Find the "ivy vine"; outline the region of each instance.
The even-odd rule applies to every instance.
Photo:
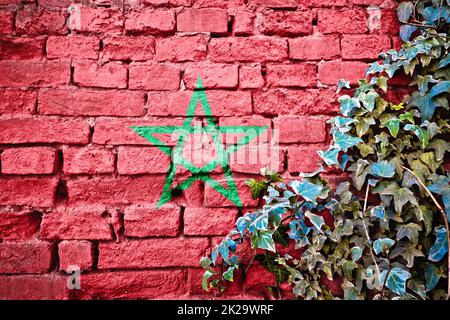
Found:
[[[249,239],[253,249],[262,249],[265,253],[255,257],[276,277],[277,285],[288,281],[295,296],[302,299],[450,299],[449,265],[450,175],[443,167],[450,154],[449,133],[450,59],[449,46],[450,1],[426,1],[402,2],[397,10],[401,24],[400,34],[404,43],[400,50],[390,50],[380,55],[381,60],[370,65],[365,79],[360,81],[353,93],[339,96],[340,115],[330,120],[332,143],[328,150],[318,151],[325,165],[349,173],[351,180],[339,184],[333,192],[327,181],[321,177],[322,167],[314,173],[301,174],[298,180],[284,181],[279,174],[262,169],[263,180],[248,180],[253,197],[262,197],[264,204],[259,210],[247,213],[238,219],[235,227],[212,251],[211,256],[202,258],[201,265],[206,269],[202,283],[205,290],[215,289],[224,290],[226,282],[232,281],[235,270],[240,267],[237,247]],[[405,96],[402,103],[397,104],[387,100],[390,79],[403,73],[411,78],[412,94]],[[298,258],[277,253],[277,244],[287,246],[290,241],[295,242]],[[353,92],[348,82],[340,80],[337,91]],[[324,278],[339,284],[342,290],[330,290],[324,283]]]

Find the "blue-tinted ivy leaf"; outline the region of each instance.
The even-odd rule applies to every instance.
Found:
[[[395,240],[388,238],[384,238],[382,239],[378,239],[374,241],[373,246],[374,251],[377,255],[381,253],[382,252],[386,251],[392,247],[395,243]]]
[[[366,72],[367,75],[379,73],[384,71],[384,67],[377,62],[373,62],[375,63],[371,63],[369,67]]]
[[[436,96],[446,92],[447,93],[449,93],[450,91],[450,81],[442,81],[438,83],[431,88],[430,93],[431,98],[433,98]]]
[[[429,256],[429,260],[435,262],[439,262],[445,256],[448,251],[448,242],[446,229],[443,227],[439,227],[435,229],[436,233],[436,240],[432,247],[430,249]]]
[[[437,21],[443,18],[445,21],[450,22],[450,8],[446,6],[442,6],[436,7],[433,6],[429,6],[424,9],[422,13],[425,20],[428,24],[433,25]]]
[[[355,121],[355,119],[348,118],[339,116],[333,118],[332,122],[334,125],[334,127],[343,132],[347,132],[351,130],[350,124],[354,123]]]
[[[401,25],[400,28],[400,37],[402,41],[407,42],[408,42],[412,34],[418,29],[416,26],[406,25]]]
[[[378,206],[371,209],[371,215],[381,220],[383,220],[385,217],[385,212],[384,207]]]
[[[411,16],[413,12],[414,8],[414,4],[411,2],[403,2],[399,4],[397,8],[397,15],[400,22],[407,22]]]
[[[345,154],[344,153],[341,157],[340,161],[339,162],[339,166],[342,171],[345,171],[347,164],[351,159],[352,161],[352,159],[349,155]]]
[[[317,230],[321,230],[321,229],[325,222],[323,217],[312,213],[308,211],[308,212],[305,213],[305,215],[310,221]]]
[[[428,264],[427,267],[425,274],[425,279],[426,283],[425,283],[427,292],[428,291],[430,291],[434,289],[438,283],[440,278],[440,275],[436,266],[432,264]]]
[[[441,60],[440,61],[437,65],[437,68],[443,68],[450,64],[450,53],[449,53]]]
[[[250,226],[256,230],[267,230],[268,228],[268,221],[269,217],[268,214],[263,214],[256,218]]]
[[[334,142],[337,147],[341,150],[347,153],[347,149],[352,147],[362,142],[360,138],[349,135],[348,134],[338,131],[334,133]]]
[[[305,180],[301,181],[301,182],[296,180],[292,181],[290,185],[293,189],[295,193],[301,196],[307,201],[311,202],[315,204],[317,199],[321,194],[323,190],[323,185],[315,184],[312,183],[305,179]]]
[[[428,186],[428,189],[432,192],[441,196],[444,204],[447,217],[450,223],[450,176],[439,176],[436,180],[432,185]]]
[[[407,280],[411,277],[411,274],[407,271],[399,267],[395,267],[390,270],[388,276],[387,273],[389,271],[385,270],[380,274],[380,283],[384,283],[385,278],[387,274],[386,287],[398,295],[402,295],[406,293],[406,284]]]
[[[362,250],[359,246],[355,246],[350,249],[352,258],[353,261],[355,262],[361,258],[362,254]]]
[[[289,227],[290,225],[290,230],[288,234],[290,238],[294,240],[298,243],[300,247],[307,245],[310,243],[307,237],[307,236],[311,229],[304,224],[306,223],[302,220],[294,220],[290,222]]]
[[[377,163],[373,163],[371,166],[371,173],[376,176],[382,178],[390,178],[394,176],[395,172],[395,166],[391,163],[385,160],[382,161]]]
[[[208,279],[212,277],[215,274],[208,270],[206,270],[202,278],[202,287],[205,291],[209,291],[208,283]]]
[[[350,89],[351,87],[350,88],[350,83],[347,81],[343,79],[340,79],[338,82],[336,94],[337,94],[344,88]]]
[[[339,164],[338,157],[340,150],[332,147],[326,151],[322,151],[322,150],[317,151],[318,154],[324,161],[328,166],[337,165]]]
[[[338,102],[340,103],[340,110],[342,115],[346,116],[350,116],[354,108],[355,109],[360,108],[360,104],[359,100],[355,98],[351,98],[351,97],[347,95],[344,95],[338,98]]]

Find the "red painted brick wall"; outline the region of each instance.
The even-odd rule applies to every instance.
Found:
[[[182,123],[198,73],[202,77],[212,109],[220,125],[256,124],[269,126],[280,131],[281,159],[277,166],[287,176],[317,168],[317,150],[328,145],[325,121],[336,112],[335,84],[341,77],[354,82],[365,74],[366,63],[377,58],[377,53],[398,44],[394,1],[371,0],[179,0],[0,0],[0,299],[23,298],[27,299],[206,297],[200,286],[199,259],[229,230],[237,216],[257,203],[252,201],[244,184],[246,179],[257,174],[262,164],[231,164],[245,208],[241,210],[199,181],[164,208],[156,209],[170,158],[132,131],[129,125],[173,125]],[[252,276],[237,281],[227,293],[237,298],[261,298],[265,283],[270,284],[274,280],[254,265]],[[81,290],[70,290],[65,286],[70,265],[77,265],[81,270]],[[381,6],[381,20],[373,23],[371,5]],[[83,4],[70,7],[74,1]]]

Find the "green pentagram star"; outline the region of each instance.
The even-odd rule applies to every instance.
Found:
[[[199,76],[196,85],[197,90],[193,92],[189,106],[186,114],[186,118],[181,126],[132,126],[131,128],[141,136],[156,146],[163,152],[172,158],[169,166],[162,194],[157,204],[157,208],[170,201],[175,191],[183,191],[189,188],[194,182],[199,180],[203,181],[219,193],[241,208],[242,204],[230,167],[228,163],[229,155],[234,153],[247,144],[253,139],[265,132],[269,128],[265,126],[217,126],[214,120],[212,112],[203,86]],[[188,160],[183,157],[183,149],[186,137],[190,134],[209,134],[215,147],[217,156],[202,167],[198,167]],[[177,166],[184,166],[192,175],[179,184],[174,188],[172,188]],[[154,136],[156,134],[179,134],[177,143],[172,152],[168,145]],[[232,145],[225,149],[222,135],[227,133],[238,134],[245,134],[236,144]],[[206,122],[206,126],[198,125],[193,125],[194,117],[199,100],[202,106],[204,115]],[[226,178],[227,188],[209,176],[218,166],[221,166]]]

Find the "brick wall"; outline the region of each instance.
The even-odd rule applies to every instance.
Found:
[[[155,204],[161,194],[170,158],[130,129],[131,125],[173,125],[182,123],[198,74],[202,79],[217,123],[224,125],[257,124],[279,130],[281,160],[276,164],[286,177],[317,168],[316,150],[326,148],[328,143],[325,121],[337,111],[335,84],[341,77],[354,82],[363,76],[367,63],[376,59],[378,53],[398,44],[394,1],[372,0],[131,0],[0,0],[0,299],[19,298],[117,298],[206,297],[200,287],[199,259],[227,232],[238,215],[256,205],[244,184],[246,179],[256,175],[263,164],[231,164],[244,207],[239,209],[202,182],[197,182],[168,205],[156,210]],[[226,294],[241,298],[262,298],[265,284],[274,280],[255,265],[252,276],[236,281]],[[81,268],[81,290],[67,290],[66,281],[71,264]],[[370,5],[380,5],[380,22],[372,22]],[[220,181],[221,172],[213,174]],[[244,262],[248,250],[243,248]]]

